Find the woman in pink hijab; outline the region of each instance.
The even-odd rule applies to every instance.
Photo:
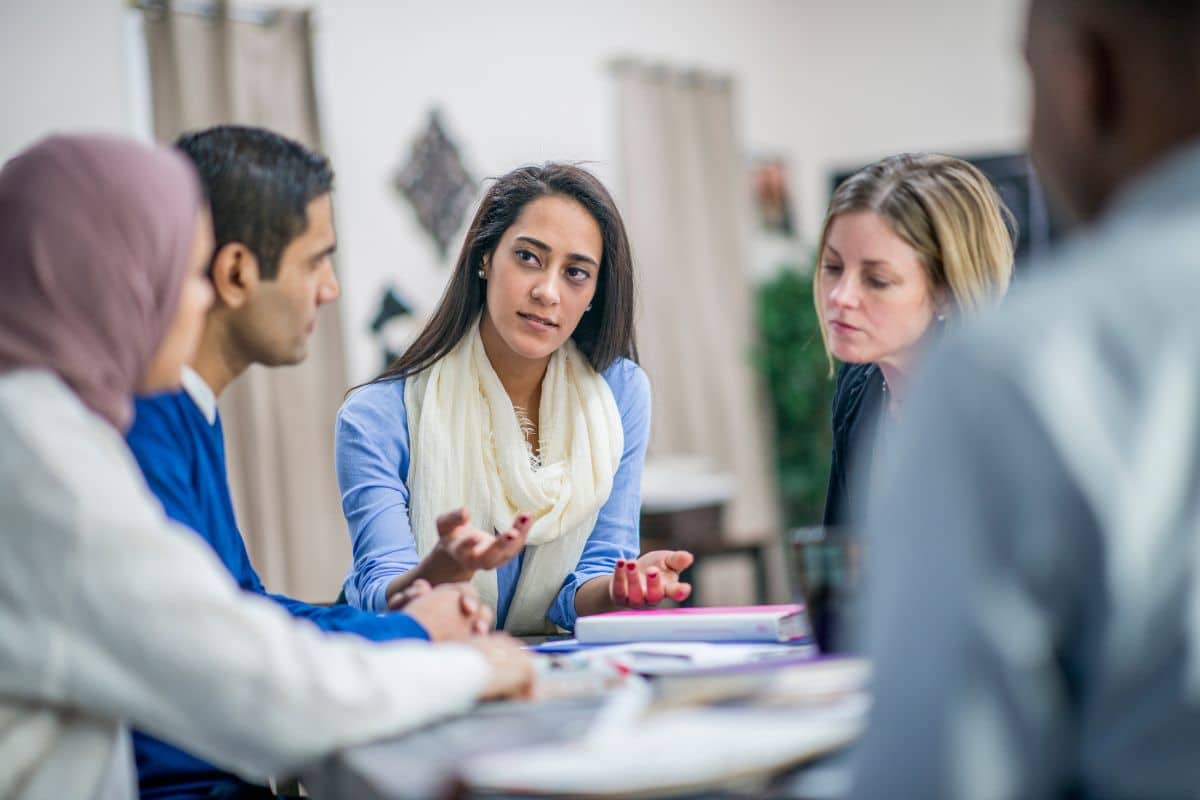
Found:
[[[263,599],[243,594],[200,539],[166,518],[121,437],[132,418],[131,394],[174,388],[196,345],[212,294],[205,273],[212,242],[208,213],[189,164],[174,152],[112,137],[59,136],[45,140],[9,161],[0,172],[0,766],[0,797],[134,797],[126,727],[127,722],[258,782],[354,742],[393,734],[467,707],[477,699],[518,694],[528,689],[530,663],[511,641],[494,637],[467,644],[374,644],[348,637],[327,637]]]
[[[0,269],[4,290],[0,294],[0,367],[4,382],[28,382],[36,369],[45,383],[53,373],[86,406],[123,433],[131,422],[133,390],[162,390],[178,384],[180,368],[193,354],[213,294],[204,273],[212,245],[211,225],[197,183],[185,161],[168,150],[141,147],[116,138],[55,137],[14,158],[4,167],[0,204]],[[165,338],[171,345],[155,356]]]

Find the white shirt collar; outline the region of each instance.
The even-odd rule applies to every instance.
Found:
[[[188,366],[184,366],[182,370],[182,384],[185,391],[201,411],[207,421],[210,425],[215,424],[217,411],[216,398],[211,388],[198,373]]]

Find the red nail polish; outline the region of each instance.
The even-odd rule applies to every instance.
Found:
[[[631,571],[636,570],[637,566],[635,562],[627,562],[626,564],[626,568]]]
[[[652,568],[647,571],[647,579],[657,579],[659,576],[658,570]]]
[[[529,521],[529,515],[523,514],[518,517],[518,523],[524,525]]]
[[[618,559],[616,563],[616,567],[620,568],[624,567],[625,563],[626,563],[624,559]]]

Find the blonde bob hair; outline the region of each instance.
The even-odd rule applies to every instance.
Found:
[[[821,233],[817,259],[822,259],[832,221],[842,214],[866,211],[874,212],[887,221],[897,235],[917,252],[932,292],[944,290],[954,313],[973,311],[1000,299],[1008,288],[1013,266],[1013,245],[1007,224],[1015,231],[1015,222],[988,179],[974,166],[962,160],[939,154],[898,154],[873,163],[843,181],[834,192]],[[814,299],[827,354],[832,358],[828,345],[821,296],[822,269],[818,265],[814,277]]]

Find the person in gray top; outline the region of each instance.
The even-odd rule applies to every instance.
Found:
[[[877,668],[871,724],[855,756],[855,796],[866,798],[1196,797],[1200,790],[1200,309],[1200,1],[1033,0],[1025,44],[1034,93],[1031,149],[1043,178],[1083,227],[999,309],[942,347],[914,386],[909,412],[889,453],[889,477],[869,505],[866,649]],[[920,452],[921,470],[903,469]]]

